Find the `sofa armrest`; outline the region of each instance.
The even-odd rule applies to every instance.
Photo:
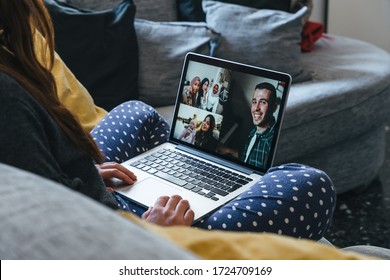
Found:
[[[0,163],[0,259],[121,259],[195,259],[194,255],[182,249],[170,242],[144,229],[110,209],[85,196],[56,183],[35,175]]]

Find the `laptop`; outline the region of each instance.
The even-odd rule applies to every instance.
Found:
[[[272,165],[274,158],[292,77],[288,74],[189,52],[185,57],[178,89],[176,102],[168,142],[161,145],[127,161],[122,164],[137,175],[137,181],[132,186],[122,186],[116,189],[117,193],[142,206],[153,206],[159,196],[171,196],[177,194],[188,200],[195,214],[194,224],[242,193],[255,184]],[[276,106],[272,108],[271,119],[272,129],[268,136],[268,144],[263,146],[263,153],[250,157],[249,152],[256,144],[250,143],[250,136],[256,128],[254,118],[259,118],[251,113],[253,95],[256,86],[263,83],[270,84],[276,89]],[[195,90],[200,87],[204,88],[206,93],[201,94]]]

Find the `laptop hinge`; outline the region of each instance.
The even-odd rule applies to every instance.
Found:
[[[232,169],[237,170],[237,171],[245,174],[248,175],[255,173],[260,174],[249,168],[244,167],[237,164],[233,163],[227,161],[208,154],[203,152],[192,149],[182,145],[179,145],[175,147],[177,148],[177,149],[194,155],[202,158],[216,163]]]

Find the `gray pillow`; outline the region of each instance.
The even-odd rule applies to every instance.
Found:
[[[176,21],[178,17],[178,12],[176,0],[133,0],[136,7],[136,18],[139,18],[156,21]],[[118,5],[122,0],[62,0],[62,1],[82,9],[102,10],[109,9]]]
[[[138,40],[139,52],[139,99],[155,107],[175,104],[185,53],[194,52],[207,55],[212,55],[210,45],[219,36],[208,28],[206,23],[190,22],[154,22],[140,19],[136,19],[134,24]]]
[[[311,79],[310,73],[304,69],[300,45],[302,28],[302,19],[308,11],[307,7],[304,7],[294,14],[282,11],[252,8],[233,4],[229,4],[215,1],[204,1],[202,3],[206,18],[207,25],[212,29],[221,34],[218,46],[215,51],[215,56],[230,60],[234,60],[243,63],[276,70],[288,73],[293,77],[293,82],[303,82]]]
[[[104,10],[109,9],[118,5],[123,0],[59,0],[60,2],[64,2],[80,9],[88,9],[96,11],[100,11]]]

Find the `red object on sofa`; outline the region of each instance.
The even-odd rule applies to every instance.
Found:
[[[302,52],[309,52],[313,50],[315,42],[322,37],[323,37],[324,29],[324,25],[321,23],[309,21],[307,21],[303,28],[302,35],[301,43],[300,44]]]

